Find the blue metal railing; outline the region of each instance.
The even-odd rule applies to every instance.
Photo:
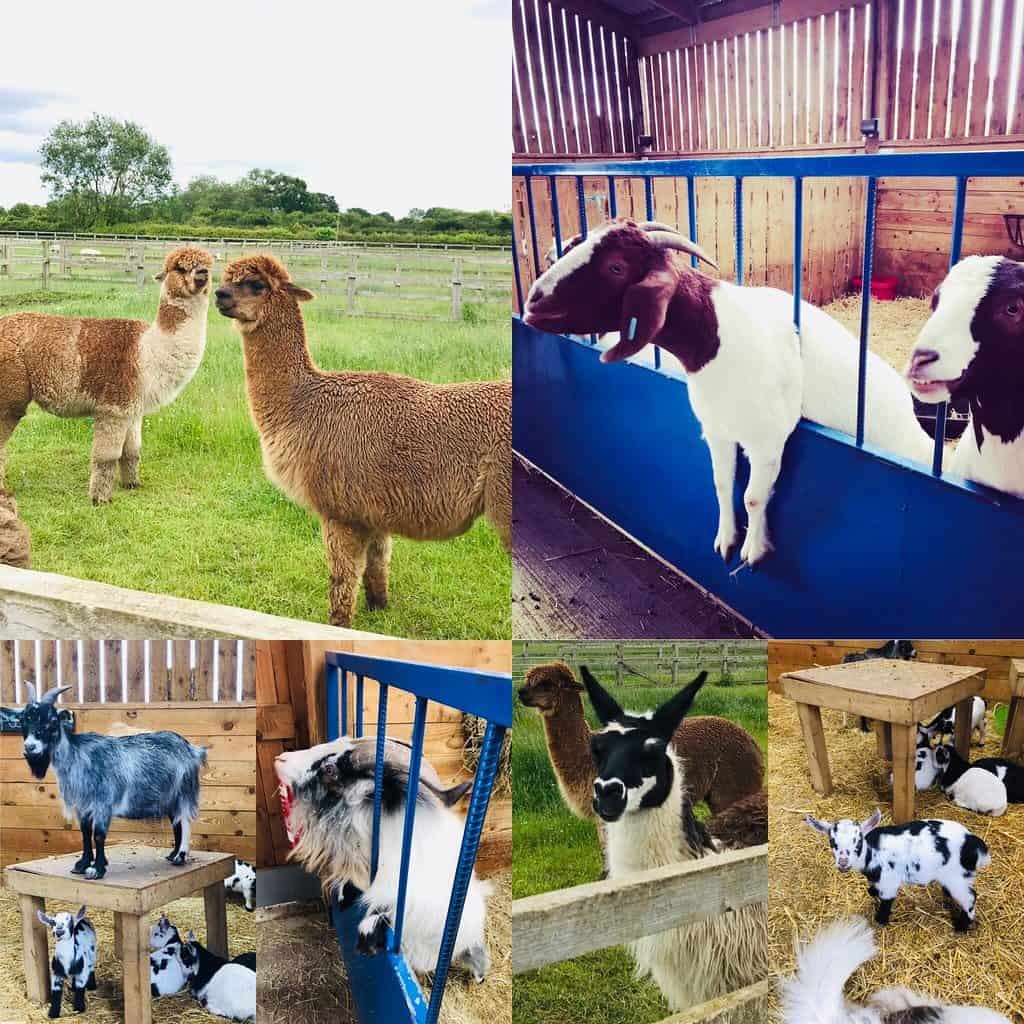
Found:
[[[354,996],[363,1024],[437,1024],[452,956],[495,779],[504,736],[512,721],[510,675],[335,652],[326,654],[327,740],[349,734],[349,675],[355,678],[355,738],[364,735],[364,678],[375,680],[378,686],[374,808],[370,868],[371,881],[379,866],[385,742],[389,690],[398,689],[416,697],[395,919],[388,933],[386,955],[371,958],[347,956]],[[400,952],[404,922],[418,790],[429,700],[483,718],[486,723],[430,997],[428,1004]],[[338,928],[343,952],[351,952],[354,936],[350,922],[348,942]],[[338,904],[334,909],[336,923],[344,911]]]
[[[956,188],[949,267],[960,261],[967,181],[971,178],[1019,176],[1024,173],[1024,150],[998,151],[722,158],[513,165],[512,176],[526,178],[530,235],[533,241],[535,276],[544,271],[537,258],[537,227],[531,188],[532,179],[547,177],[554,196],[557,177],[575,177],[580,204],[581,231],[585,238],[584,178],[598,175],[608,180],[610,216],[616,216],[615,189],[616,177],[643,178],[647,219],[653,219],[653,179],[657,177],[685,178],[687,184],[689,235],[695,243],[697,239],[694,179],[701,177],[733,177],[735,184],[735,247],[737,283],[743,284],[743,179],[749,177],[788,177],[794,180],[794,231],[793,262],[794,326],[799,333],[802,274],[803,216],[803,181],[809,178],[861,177],[867,180],[862,280],[862,302],[855,444],[860,449],[864,444],[865,391],[870,329],[870,308],[878,177],[901,177],[955,178]],[[932,475],[941,478],[947,404],[941,402],[936,409]],[[523,306],[524,295],[518,261],[514,252],[515,281],[520,310]],[[561,224],[557,224],[558,206],[552,205],[560,254]],[[660,352],[655,345],[655,369],[660,367]],[[691,257],[691,266],[697,266],[697,257]]]

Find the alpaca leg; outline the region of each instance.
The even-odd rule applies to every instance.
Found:
[[[506,551],[511,551],[512,492],[511,481],[511,459],[506,457],[499,457],[492,465],[487,477],[484,490],[484,514],[501,541]]]
[[[336,520],[323,520],[322,532],[325,545],[330,576],[330,621],[333,626],[349,627],[355,612],[358,586],[366,567],[368,538],[366,534]]]
[[[0,417],[0,489],[4,488],[4,475],[6,455],[6,445],[21,419],[25,410],[6,410]]]
[[[714,551],[727,561],[736,542],[737,536],[734,502],[734,495],[737,448],[735,442],[707,435],[705,439],[710,452],[715,489],[719,508],[719,527],[714,543]]]
[[[126,417],[111,414],[101,415],[97,414],[94,423],[94,436],[92,452],[92,462],[89,492],[94,504],[108,503],[113,496],[115,470],[124,448],[129,421]]]
[[[129,425],[125,439],[125,443],[120,460],[121,481],[124,488],[133,489],[140,486],[139,467],[141,455],[142,439],[142,417],[140,413]]]
[[[750,476],[744,497],[748,518],[747,535],[740,552],[741,561],[752,566],[772,550],[767,528],[767,509],[781,466],[781,452],[771,451],[758,453],[748,452],[750,464]]]
[[[392,540],[389,534],[378,534],[371,537],[367,550],[367,562],[363,580],[368,609],[374,610],[386,608],[388,604],[388,591],[389,569],[392,552]]]

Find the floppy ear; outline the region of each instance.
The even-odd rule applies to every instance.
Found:
[[[678,281],[678,274],[671,268],[662,267],[651,271],[640,281],[628,288],[623,295],[620,326],[620,341],[611,349],[601,355],[601,362],[613,362],[622,360],[636,354],[646,345],[654,341],[664,326],[669,303],[674,295]]]
[[[311,301],[315,298],[314,294],[306,289],[290,281],[283,284],[283,290],[290,294],[299,302]]]
[[[668,701],[659,707],[653,714],[652,723],[655,729],[666,741],[670,740],[682,720],[690,709],[697,693],[707,680],[707,672],[703,671],[694,680]]]
[[[614,699],[601,685],[586,666],[581,666],[580,672],[592,704],[602,724],[622,717],[623,713],[621,706]]]
[[[52,927],[55,922],[53,917],[48,916],[41,910],[37,910],[37,915],[40,922],[47,927]]]
[[[805,818],[806,823],[811,827],[823,833],[828,834],[831,829],[831,824],[825,821],[819,820],[808,814]]]
[[[87,910],[86,906],[82,905],[74,916],[74,924],[77,926],[82,920],[86,916]]]
[[[880,810],[876,809],[872,815],[860,824],[860,828],[863,834],[865,835],[875,829],[880,823],[882,816]]]
[[[154,275],[154,281],[159,282],[163,281],[166,276],[166,271],[160,271]]]

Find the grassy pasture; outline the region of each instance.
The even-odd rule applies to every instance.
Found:
[[[94,509],[87,495],[92,421],[58,419],[32,406],[8,445],[7,482],[32,533],[34,568],[128,587],[228,604],[319,622],[327,622],[327,569],[318,521],[279,493],[264,477],[257,434],[250,418],[245,394],[240,339],[230,323],[211,308],[207,352],[197,375],[176,402],[145,419],[141,487],[136,493],[117,489],[111,505]],[[494,532],[481,520],[465,535],[449,542],[421,543],[395,538],[389,609],[370,613],[361,597],[353,628],[417,638],[509,637],[510,565]],[[440,382],[505,377],[511,372],[507,325],[344,319],[328,304],[317,301],[303,306],[314,359],[325,369],[389,370]],[[156,305],[156,285],[139,295],[133,286],[61,282],[48,292],[18,280],[0,282],[0,316],[23,309],[71,315],[152,319]]]
[[[595,825],[574,817],[564,806],[548,757],[540,714],[515,702],[512,748],[513,784],[513,898],[517,898],[598,880],[603,869]],[[652,980],[634,978],[632,957],[622,948],[610,948],[518,976],[513,987],[513,1023],[520,1024],[645,1024],[667,1017],[669,1010]],[[696,715],[722,715],[744,726],[765,750],[767,743],[766,684],[741,683],[726,686],[706,685],[699,694],[692,713]],[[612,672],[595,673],[623,705],[636,711],[655,706],[674,694],[667,671],[652,676],[665,686],[642,682],[615,687]],[[702,804],[697,807],[698,817],[706,818],[708,809]],[[592,727],[597,724],[587,703]],[[531,661],[536,645],[530,644]]]

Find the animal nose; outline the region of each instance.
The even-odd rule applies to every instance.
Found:
[[[910,371],[913,372],[921,369],[939,360],[940,355],[935,349],[915,349],[911,357]]]
[[[224,301],[230,298],[231,293],[228,289],[222,288],[218,288],[215,293],[215,296],[218,301]]]

